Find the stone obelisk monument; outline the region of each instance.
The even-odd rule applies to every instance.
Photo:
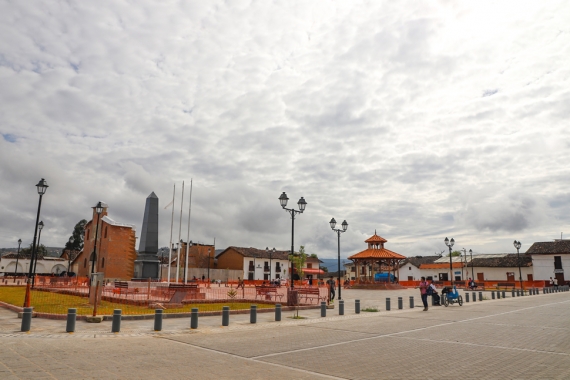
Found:
[[[140,240],[138,255],[137,260],[135,260],[135,268],[134,272],[135,279],[159,279],[158,242],[158,214],[159,200],[153,191],[147,198],[145,208]]]

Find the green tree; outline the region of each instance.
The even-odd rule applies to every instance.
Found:
[[[31,257],[32,249],[34,244],[30,244],[30,246],[26,248],[21,249],[20,252],[20,257]],[[42,244],[40,244],[37,248],[38,257],[42,257],[47,256],[48,251],[47,251],[46,247]]]
[[[301,280],[304,276],[303,268],[307,258],[307,254],[305,252],[305,248],[304,246],[300,246],[299,252],[295,255],[289,255],[289,260],[292,262],[296,269],[298,275]]]
[[[451,254],[452,258],[453,257],[461,256],[461,252],[456,250],[457,251],[452,251]],[[445,255],[448,257],[449,257],[449,254]]]
[[[69,250],[78,252],[82,250],[84,245],[85,226],[87,222],[85,219],[81,219],[75,226],[71,236],[66,243],[63,250]]]

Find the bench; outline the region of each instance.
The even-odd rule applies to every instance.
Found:
[[[114,284],[113,294],[117,294],[118,293],[119,295],[123,294],[127,294],[130,292],[132,293],[136,290],[132,289],[129,289],[129,287],[128,282],[124,281],[115,281]]]
[[[277,291],[277,287],[275,286],[256,286],[256,299],[260,296],[263,298],[268,299],[272,299],[272,296],[275,301],[277,301],[278,296],[280,301],[283,296],[283,294],[279,294]]]
[[[515,287],[515,283],[497,283],[497,289],[504,288],[512,287],[510,288],[514,289]]]
[[[184,290],[196,289],[198,288],[198,284],[195,283],[191,284],[186,284],[170,283],[168,287],[169,289]]]
[[[311,302],[314,298],[318,301],[326,301],[328,297],[324,296],[320,296],[320,289],[318,288],[297,288],[296,290],[300,300],[303,296],[304,297],[306,303],[310,298]]]

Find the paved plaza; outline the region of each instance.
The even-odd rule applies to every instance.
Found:
[[[75,334],[65,334],[65,321],[34,318],[30,334],[20,333],[20,321],[13,312],[0,308],[0,379],[164,379],[424,379],[570,379],[570,292],[481,301],[446,307],[432,307],[425,313],[420,306],[409,310],[408,298],[411,294],[419,304],[419,290],[389,291],[347,290],[342,292],[346,303],[346,315],[338,317],[338,309],[328,311],[327,317],[321,319],[319,310],[306,310],[299,313],[308,319],[292,320],[290,312],[283,312],[283,321],[273,322],[274,313],[258,314],[258,324],[249,324],[249,315],[231,315],[229,327],[221,327],[221,317],[200,317],[198,330],[189,330],[189,318],[164,319],[163,332],[152,332],[153,320],[123,321],[120,334],[112,334],[110,321],[94,325],[78,320]],[[354,298],[361,299],[362,307],[377,307],[381,312],[354,314]],[[404,310],[395,310],[397,296],[404,297]],[[392,311],[385,311],[386,296],[392,297]]]

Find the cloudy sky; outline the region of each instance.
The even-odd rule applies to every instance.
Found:
[[[172,199],[173,183],[177,185],[174,235],[177,239],[181,182],[186,181],[183,234],[185,240],[189,181],[193,179],[191,239],[224,248],[230,245],[289,249],[291,242],[291,220],[276,198],[285,190],[294,206],[302,195],[309,206],[295,221],[295,244],[324,257],[336,257],[337,240],[328,223],[331,217],[349,222],[349,229],[341,238],[342,257],[360,251],[374,230],[389,241],[386,247],[405,255],[431,254],[445,250],[444,237],[455,237],[457,247],[480,253],[515,252],[512,240],[521,240],[524,252],[532,243],[570,235],[570,3],[566,1],[479,1],[475,2],[435,1],[123,1],[20,1],[0,0],[0,247],[14,247],[19,237],[27,245],[32,241],[38,197],[35,185],[42,176],[50,184],[42,204],[43,244],[62,247],[79,219],[91,217],[91,208],[101,199],[109,204],[109,217],[141,227],[146,197],[153,191],[160,197],[160,246],[169,244],[171,209],[163,209]]]

